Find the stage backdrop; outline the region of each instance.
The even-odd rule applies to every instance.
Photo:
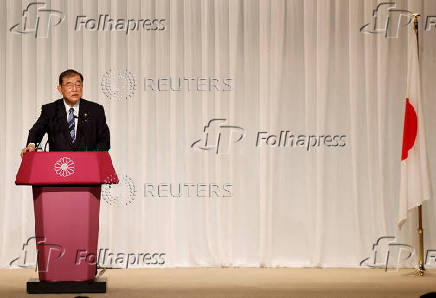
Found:
[[[121,185],[103,188],[99,241],[101,266],[135,267],[192,266],[325,266],[355,267],[368,265],[374,252],[372,245],[381,237],[410,248],[416,248],[416,217],[412,217],[399,233],[396,226],[407,67],[407,24],[411,12],[420,12],[420,51],[422,68],[423,100],[431,174],[436,176],[436,122],[435,85],[436,54],[435,1],[398,1],[394,4],[381,4],[376,1],[264,1],[260,0],[172,1],[29,1],[1,0],[0,5],[0,221],[0,264],[2,268],[32,266],[34,223],[31,188],[13,185],[20,162],[19,152],[25,145],[28,131],[42,111],[40,106],[60,98],[56,88],[59,73],[71,67],[84,74],[84,98],[103,105],[111,132],[111,154]],[[424,204],[425,250],[436,249],[436,206],[434,200]],[[429,258],[428,266],[434,266],[436,260]],[[389,17],[388,30],[383,26]]]

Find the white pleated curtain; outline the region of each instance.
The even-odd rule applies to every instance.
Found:
[[[35,233],[31,187],[16,187],[13,182],[20,163],[19,151],[25,144],[28,130],[40,114],[41,105],[59,98],[56,88],[58,74],[69,67],[84,73],[84,98],[100,103],[104,106],[111,133],[111,155],[118,174],[133,181],[136,200],[124,207],[113,207],[102,200],[101,207],[99,247],[115,252],[134,253],[165,252],[165,266],[359,266],[360,261],[371,254],[372,245],[378,237],[393,235],[404,243],[415,245],[415,221],[411,220],[400,234],[396,230],[399,176],[406,73],[407,30],[399,30],[399,38],[387,39],[380,35],[359,33],[360,26],[373,21],[372,14],[378,1],[256,1],[138,1],[46,1],[48,7],[64,12],[65,21],[52,28],[48,39],[10,33],[9,28],[21,20],[22,12],[30,1],[1,0],[0,6],[0,215],[0,266],[6,268],[21,252],[22,244]],[[436,65],[434,32],[422,31],[420,38],[424,102],[431,171],[436,165],[435,106],[433,96],[436,92],[433,76]],[[112,32],[74,31],[77,15],[97,19],[99,14],[108,14],[115,18],[166,18],[166,29],[161,31]],[[295,134],[318,135],[346,135],[346,146],[334,149],[323,147],[308,151],[301,148],[256,145],[257,132],[262,131],[276,135],[288,130]],[[144,184],[161,184],[231,184],[231,197],[185,198],[145,197]],[[203,128],[213,118],[226,119],[225,125],[240,126],[246,137],[231,146],[229,154],[215,154],[214,150],[191,149],[192,142],[204,137]],[[231,78],[232,91],[153,91],[145,88],[145,78],[157,79],[163,77],[179,78],[202,77]],[[136,88],[129,99],[108,98],[103,91],[101,83],[105,73],[125,70],[134,75]],[[432,200],[424,206],[425,249],[436,247],[435,234],[434,204]],[[404,1],[397,1],[397,7],[427,15],[436,14],[436,3],[429,1]],[[120,191],[122,196],[130,192]]]

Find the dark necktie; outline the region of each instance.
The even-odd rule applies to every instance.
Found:
[[[75,138],[75,125],[74,112],[74,108],[70,108],[69,111],[68,117],[67,118],[68,126],[70,134],[71,139],[74,144]]]

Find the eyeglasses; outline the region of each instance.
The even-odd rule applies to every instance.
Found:
[[[80,89],[84,86],[83,85],[82,83],[78,83],[74,84],[72,83],[69,83],[62,85],[69,90],[73,90],[74,86],[76,89]]]

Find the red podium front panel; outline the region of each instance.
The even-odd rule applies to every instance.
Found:
[[[16,184],[33,186],[35,221],[35,227],[38,255],[38,269],[40,281],[56,282],[61,281],[81,281],[94,280],[96,271],[99,219],[100,196],[102,183],[119,183],[108,152],[99,152],[32,152],[24,154],[22,162],[16,178]]]
[[[96,273],[97,247],[99,226],[100,186],[77,186],[57,187],[33,186],[35,219],[35,227],[38,255],[38,269],[40,281],[78,281],[93,280]]]

